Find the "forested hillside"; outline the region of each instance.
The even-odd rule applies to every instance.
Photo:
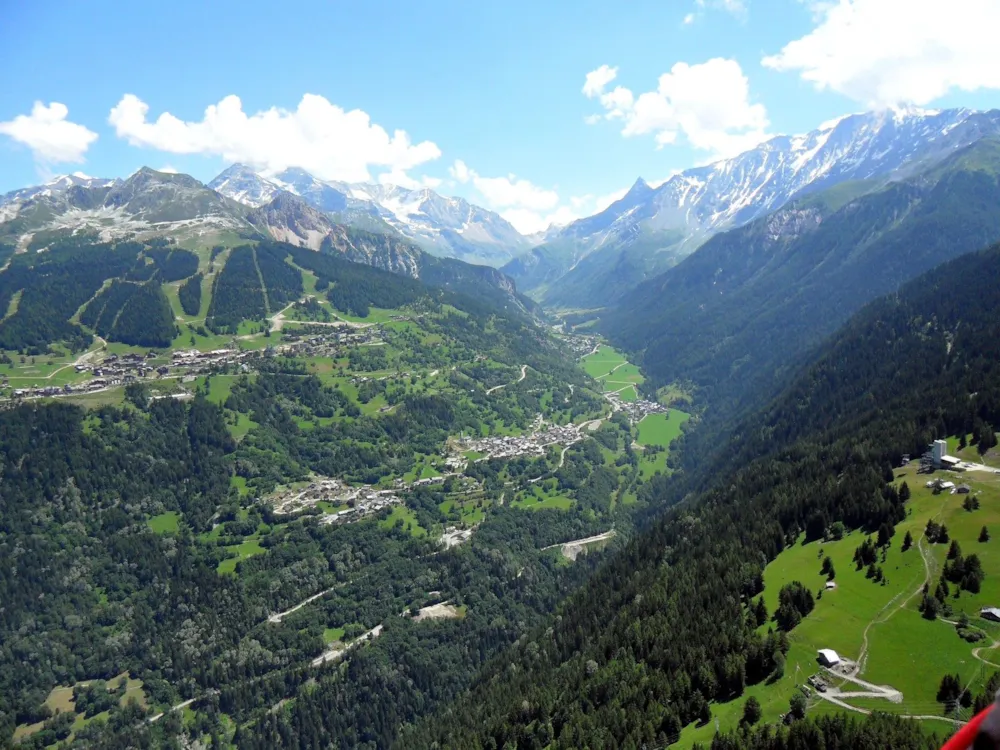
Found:
[[[931,171],[852,200],[850,184],[811,196],[742,228],[716,236],[677,267],[644,284],[617,310],[604,314],[600,326],[628,350],[643,351],[642,361],[648,376],[659,386],[676,380],[692,381],[717,413],[728,417],[773,395],[808,351],[865,303],[945,261],[983,247],[1000,238],[1000,141],[985,139],[953,155]]]
[[[81,322],[109,340],[144,346],[167,346],[174,336],[173,314],[161,289],[162,283],[183,279],[197,270],[198,260],[194,254],[184,249],[170,247],[163,241],[100,243],[87,235],[56,242],[43,253],[26,253],[13,256],[8,266],[0,274],[0,307],[6,314],[0,323],[0,349],[16,350],[31,354],[44,353],[52,344],[63,342],[72,350],[85,350],[92,336],[80,327]]]
[[[539,629],[490,666],[467,696],[448,712],[427,721],[400,742],[401,747],[499,748],[580,747],[599,741],[607,746],[661,746],[675,740],[688,723],[711,721],[713,701],[731,700],[751,684],[768,679],[784,660],[785,635],[811,608],[791,592],[781,597],[797,614],[778,618],[776,633],[762,636],[758,598],[765,564],[804,534],[806,539],[824,535],[833,524],[873,531],[899,522],[908,510],[891,471],[903,454],[919,454],[931,439],[961,433],[975,423],[1000,424],[1000,246],[955,261],[907,285],[899,294],[868,307],[832,340],[774,408],[746,426],[746,434],[769,444],[769,454],[715,478],[711,489],[679,505],[637,538],[562,606],[548,629]],[[869,722],[863,732],[882,737],[879,746],[896,746],[888,738],[906,730],[887,720]],[[652,495],[677,499],[676,490],[663,478],[650,484]],[[830,728],[807,721],[791,735],[818,737]],[[904,746],[922,746],[912,734]]]
[[[0,704],[0,740],[24,747],[178,746],[190,742],[244,748],[318,742],[338,747],[390,747],[403,729],[464,692],[479,669],[544,619],[591,572],[604,547],[617,545],[653,500],[644,487],[666,467],[666,453],[684,418],[658,406],[655,441],[624,411],[613,414],[601,386],[575,361],[594,344],[556,338],[504,297],[482,294],[476,270],[465,287],[440,274],[443,287],[276,241],[198,248],[195,256],[168,244],[81,242],[13,260],[9,318],[35,309],[89,341],[92,332],[115,342],[64,355],[60,339],[48,342],[44,365],[19,352],[4,352],[5,397],[0,415],[0,570]],[[32,304],[31,286],[87,272],[88,287],[46,312]],[[26,381],[54,386],[42,393],[20,387]],[[171,337],[165,352],[141,349]]]

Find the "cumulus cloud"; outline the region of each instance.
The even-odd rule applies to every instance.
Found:
[[[579,214],[566,205],[561,205],[560,197],[556,191],[540,187],[523,178],[519,178],[512,174],[498,177],[484,177],[470,167],[462,160],[456,160],[449,169],[449,173],[458,183],[469,184],[477,191],[486,207],[497,212],[523,234],[532,234],[543,230],[554,224],[565,224],[579,218]]]
[[[108,120],[119,136],[135,146],[151,148],[171,153],[219,156],[228,161],[246,163],[266,172],[277,172],[292,166],[303,167],[321,179],[361,182],[371,179],[370,168],[382,169],[401,179],[410,180],[405,172],[442,156],[439,147],[431,141],[413,142],[404,130],[395,130],[391,135],[361,110],[346,111],[319,95],[305,94],[293,112],[275,107],[249,115],[244,112],[239,96],[231,95],[208,107],[200,121],[184,121],[167,112],[152,121],[148,120],[149,106],[133,94],[126,94],[110,112]]]
[[[586,74],[585,82],[582,90],[583,94],[589,98],[593,98],[601,94],[606,86],[615,79],[618,71],[617,67],[612,68],[605,64]]]
[[[79,163],[84,161],[84,157],[91,144],[98,139],[98,135],[84,126],[67,120],[69,112],[67,106],[58,102],[53,102],[46,106],[42,101],[36,101],[29,115],[19,115],[8,121],[0,123],[0,133],[28,147],[36,160],[42,164],[49,164],[70,162]]]
[[[604,110],[604,119],[622,122],[623,136],[652,135],[659,147],[677,142],[680,135],[695,149],[706,151],[714,158],[731,156],[753,147],[767,138],[768,117],[764,106],[750,102],[749,83],[738,62],[732,59],[714,58],[700,64],[676,63],[670,71],[660,76],[655,90],[636,95],[629,89],[619,86],[609,92],[601,90],[597,95]]]
[[[995,0],[952,0],[946,4],[936,0],[839,0],[810,3],[816,25],[807,35],[788,43],[779,53],[763,58],[762,65],[775,70],[799,72],[800,77],[820,90],[832,90],[873,108],[905,103],[926,104],[954,90],[969,92],[984,89],[1000,89],[1000,50],[995,33],[1000,27],[1000,4]]]
[[[425,175],[419,178],[414,178],[409,175],[403,170],[398,169],[380,174],[378,178],[379,183],[384,184],[395,185],[414,190],[424,188],[434,189],[441,185],[443,180]]]

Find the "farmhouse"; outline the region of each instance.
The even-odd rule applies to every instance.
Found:
[[[837,653],[837,652],[831,649],[820,649],[818,652],[818,661],[824,666],[831,667],[835,666],[841,662],[841,658]]]
[[[1000,608],[994,607],[981,608],[980,616],[985,619],[991,620],[996,622],[1000,622]]]

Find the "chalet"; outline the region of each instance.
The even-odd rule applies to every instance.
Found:
[[[982,618],[996,622],[1000,622],[1000,608],[994,607],[987,607],[981,609],[980,615]]]
[[[820,649],[818,652],[818,660],[823,666],[830,667],[835,666],[841,662],[841,657],[832,649]]]

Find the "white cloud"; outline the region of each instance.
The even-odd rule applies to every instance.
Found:
[[[396,169],[380,174],[377,181],[382,184],[396,185],[402,187],[413,190],[424,188],[434,189],[442,184],[443,180],[428,176],[423,176],[419,178],[414,178],[409,175],[403,170]]]
[[[503,211],[499,214],[518,230],[521,234],[528,235],[544,231],[553,225],[563,226],[581,217],[569,207],[561,206],[557,210],[544,214],[528,209],[515,208]]]
[[[85,154],[91,144],[98,139],[98,135],[84,126],[68,120],[68,108],[63,103],[53,102],[47,106],[40,101],[35,101],[30,115],[19,115],[7,122],[0,122],[0,133],[8,136],[15,141],[25,145],[31,150],[35,159],[42,164],[49,164],[67,162],[83,163]]]
[[[938,0],[840,0],[836,2],[811,2],[817,27],[801,38],[788,43],[778,54],[763,58],[762,65],[780,71],[794,71],[820,90],[833,90],[868,106],[879,107],[905,103],[926,104],[954,90],[970,92],[982,89],[1000,89],[1000,47],[995,36],[1000,26],[1000,3],[995,0],[952,0],[946,4]]]
[[[178,170],[171,165],[167,164],[159,168],[157,171],[168,174],[177,174]]]
[[[585,82],[582,90],[583,94],[589,98],[593,98],[602,93],[604,89],[616,76],[618,71],[617,67],[612,68],[605,64],[586,74]]]
[[[246,163],[266,172],[276,172],[291,166],[302,167],[322,179],[358,182],[370,180],[370,167],[383,168],[397,177],[414,168],[440,157],[441,151],[435,143],[427,140],[414,144],[404,130],[395,130],[391,135],[361,110],[345,111],[321,96],[306,93],[294,111],[275,108],[247,115],[238,96],[231,95],[208,107],[201,121],[185,122],[169,113],[163,113],[154,121],[147,121],[149,106],[133,94],[126,94],[110,112],[109,123],[115,127],[117,135],[135,146],[148,147],[172,153],[220,156],[228,161]]]
[[[483,177],[461,160],[456,160],[449,169],[449,174],[459,183],[472,185],[482,198],[485,206],[497,212],[523,234],[530,234],[544,230],[553,223],[563,224],[579,218],[578,214],[568,206],[560,205],[560,197],[556,191],[540,187],[525,179],[512,175],[497,177]]]
[[[502,208],[507,207],[521,207],[539,211],[550,210],[556,207],[559,202],[559,196],[555,191],[549,190],[536,186],[526,179],[517,178],[513,175],[491,178],[474,175],[472,182],[477,189],[487,200],[491,206]]]
[[[689,13],[684,16],[683,21],[683,25],[689,25],[693,24],[696,19],[696,13]]]
[[[473,173],[462,160],[456,160],[453,165],[448,169],[451,176],[461,183],[467,183],[471,178]]]
[[[661,74],[656,90],[635,95],[631,90],[618,86],[613,91],[600,94],[600,101],[605,110],[604,119],[623,121],[622,134],[626,136],[653,135],[658,147],[675,143],[681,134],[694,149],[710,152],[713,158],[731,156],[753,147],[767,138],[768,119],[765,106],[750,102],[749,83],[738,62],[730,59],[714,58],[704,63],[692,65],[682,62],[676,63],[669,73]]]

